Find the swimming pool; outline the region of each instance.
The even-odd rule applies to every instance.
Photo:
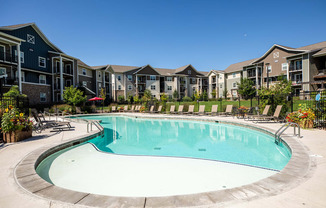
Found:
[[[279,146],[274,143],[274,137],[258,131],[251,129],[233,125],[199,121],[150,119],[112,116],[107,117],[99,116],[89,116],[82,118],[102,120],[101,124],[105,129],[104,137],[99,136],[89,141],[95,145],[101,151],[118,154],[133,155],[143,155],[162,156],[185,157],[215,160],[235,163],[276,170],[281,170],[288,162],[291,156],[290,151],[282,145]]]
[[[41,162],[37,168],[37,173],[44,179],[58,186],[73,190],[104,195],[121,196],[165,196],[203,192],[235,187],[251,183],[270,176],[283,169],[290,159],[291,154],[288,148],[282,145],[276,145],[272,136],[259,131],[239,126],[219,123],[187,120],[155,119],[118,116],[84,116],[78,118],[102,120],[101,124],[105,129],[104,137],[99,136],[90,140],[83,144],[63,150],[51,155]]]

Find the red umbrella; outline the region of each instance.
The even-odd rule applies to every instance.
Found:
[[[103,100],[103,98],[95,97],[88,100],[90,101],[94,101]]]

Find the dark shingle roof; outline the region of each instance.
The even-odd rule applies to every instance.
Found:
[[[238,71],[242,71],[243,67],[249,65],[256,60],[257,60],[257,58],[255,59],[248,60],[246,61],[240,62],[233,64],[232,64],[223,71],[226,73],[230,73]]]

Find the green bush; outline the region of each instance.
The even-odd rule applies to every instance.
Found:
[[[182,98],[182,101],[185,102],[192,102],[192,99],[190,97],[186,96]]]

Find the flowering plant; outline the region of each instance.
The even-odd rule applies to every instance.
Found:
[[[146,108],[144,107],[146,106],[142,106],[139,111],[142,112],[144,112]]]
[[[123,107],[118,107],[117,109],[118,111],[123,110]]]
[[[248,108],[244,106],[240,106],[238,109],[239,111],[243,113],[247,113],[248,112]]]
[[[17,130],[26,131],[28,131],[32,129],[32,123],[29,119],[24,116],[24,113],[20,113],[17,109],[12,106],[9,106],[9,108],[7,108],[6,107],[5,112],[2,117],[2,129],[1,129],[3,133],[13,132]]]
[[[309,108],[305,105],[307,104],[299,104],[299,108],[300,107],[297,112],[293,112],[287,115],[286,119],[289,123],[290,122],[298,123],[301,127],[306,128],[312,128],[313,126],[313,122],[316,116],[315,115],[312,109]]]

